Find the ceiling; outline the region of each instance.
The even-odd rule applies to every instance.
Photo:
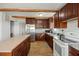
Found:
[[[52,10],[56,11],[61,9],[66,3],[0,3],[0,8],[23,8],[36,9],[41,9],[48,10]],[[34,17],[40,17],[38,16],[43,17],[49,17],[54,16],[52,15],[56,13],[54,12],[8,12],[8,15],[11,16],[21,16]],[[41,15],[43,16],[40,16]]]
[[[5,8],[3,7],[8,8],[25,8],[38,9],[43,9],[54,10],[58,10],[63,7],[66,3],[0,3],[0,7]]]

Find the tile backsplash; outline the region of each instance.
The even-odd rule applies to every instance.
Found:
[[[73,18],[75,19],[71,19],[67,21],[67,28],[66,29],[64,28],[57,29],[59,28],[54,28],[54,31],[57,32],[62,33],[62,30],[64,30],[63,34],[64,32],[64,34],[71,33],[79,35],[79,31],[78,24],[78,18]]]

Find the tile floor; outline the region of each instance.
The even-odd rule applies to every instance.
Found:
[[[28,56],[53,56],[53,53],[51,49],[45,41],[34,41],[36,42],[31,42],[31,46]]]

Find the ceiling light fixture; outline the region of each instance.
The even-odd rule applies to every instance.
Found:
[[[39,16],[43,16],[43,14],[39,14]]]

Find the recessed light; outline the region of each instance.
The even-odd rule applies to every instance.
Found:
[[[39,14],[39,16],[43,16],[43,14]]]

